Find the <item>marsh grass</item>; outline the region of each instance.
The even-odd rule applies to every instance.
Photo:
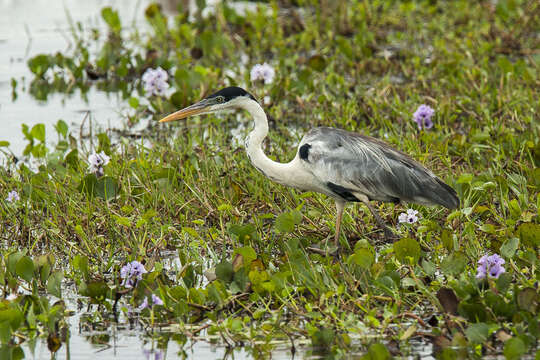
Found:
[[[124,27],[112,8],[101,12],[109,30],[93,34],[104,42],[97,54],[90,51],[91,41],[78,36],[74,54],[41,55],[28,61],[35,78],[29,90],[40,97],[49,92],[93,87],[121,93],[131,111],[124,119],[127,125],[153,119],[139,139],[98,131],[93,141],[95,151],[104,151],[112,158],[100,179],[88,173],[87,152],[76,141],[77,131],[57,123],[58,145],[54,148],[45,146],[45,129],[39,126],[24,131],[29,144],[23,156],[39,160],[35,169],[13,159],[0,168],[0,233],[3,239],[0,284],[4,298],[19,291],[19,297],[0,303],[2,353],[17,358],[22,340],[36,336],[48,337],[51,351],[58,351],[67,313],[62,302],[62,282],[75,285],[81,301],[93,310],[93,322],[129,322],[135,317],[147,326],[148,336],[161,337],[161,348],[171,339],[183,345],[188,339],[215,340],[227,347],[247,346],[254,357],[267,358],[277,344],[310,344],[313,353],[342,356],[355,351],[371,358],[416,354],[406,343],[417,339],[433,344],[433,352],[442,359],[502,354],[511,359],[536,352],[540,335],[538,279],[540,152],[538,117],[538,3],[531,1],[467,2],[409,1],[405,2],[351,1],[322,8],[307,2],[284,7],[277,3],[261,4],[258,11],[245,17],[224,4],[205,20],[197,11],[193,23],[185,12],[167,18],[155,4],[146,9],[147,31]],[[311,193],[303,194],[270,182],[253,168],[231,132],[243,123],[247,134],[250,124],[243,114],[200,117],[166,127],[152,123],[162,115],[197,100],[211,91],[234,83],[248,88],[261,99],[269,95],[270,136],[265,146],[268,155],[284,163],[294,157],[301,134],[314,126],[332,126],[379,137],[427,166],[458,191],[462,206],[456,211],[412,205],[422,216],[416,225],[397,229],[402,240],[386,245],[369,212],[361,205],[349,206],[343,220],[342,257],[338,260],[305,251],[334,232],[334,204],[323,195]],[[159,66],[169,71],[174,92],[163,98],[146,97],[138,80],[146,68]],[[506,260],[506,273],[497,279],[475,280],[477,260],[486,253],[500,253]],[[144,263],[149,272],[134,289],[124,289],[119,282],[119,268],[134,259]],[[250,66],[267,61],[275,67],[277,78],[271,85],[249,84]],[[413,112],[424,102],[436,110],[433,129],[420,131],[412,119]],[[403,205],[379,205],[384,219],[395,228]],[[165,305],[132,313],[145,296],[158,294]],[[11,190],[19,192],[21,200],[11,203],[4,200]],[[176,266],[168,266],[164,256],[175,258]]]

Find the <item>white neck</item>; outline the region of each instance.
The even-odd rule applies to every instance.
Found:
[[[254,120],[254,127],[246,139],[245,144],[247,153],[250,160],[255,167],[266,176],[272,180],[281,184],[294,185],[290,183],[291,169],[292,163],[281,163],[273,161],[265,155],[262,149],[262,143],[268,133],[268,123],[266,114],[260,105],[255,101],[251,99],[246,99],[239,102],[238,106],[248,111]]]

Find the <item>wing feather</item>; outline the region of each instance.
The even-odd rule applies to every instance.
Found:
[[[299,147],[303,153],[299,155],[304,168],[310,172],[319,182],[329,188],[328,183],[349,191],[363,194],[371,200],[388,201],[394,202],[398,201],[413,202],[428,205],[438,204],[450,208],[455,208],[460,204],[455,191],[422,165],[403,153],[394,149],[382,141],[374,138],[334,128],[321,127],[313,129],[305,135]]]

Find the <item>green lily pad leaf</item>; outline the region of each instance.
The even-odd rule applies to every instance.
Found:
[[[528,287],[522,290],[518,293],[517,298],[517,302],[518,306],[522,309],[530,312],[535,313],[538,306],[539,298],[537,291],[533,288]]]
[[[521,241],[524,246],[535,248],[540,247],[540,225],[533,223],[522,223],[518,228],[517,232],[518,232]]]
[[[281,214],[276,218],[275,227],[278,232],[285,233],[289,233],[294,231],[295,225],[299,224],[302,220],[302,216],[301,212],[297,210],[294,210],[290,212],[286,212]]]
[[[327,66],[327,62],[325,58],[321,55],[314,55],[309,58],[307,62],[308,66],[315,70],[319,72],[323,71],[326,67]]]
[[[89,174],[84,177],[81,183],[77,189],[91,197],[97,196],[102,198],[106,200],[110,200],[118,195],[119,189],[118,183],[112,177],[106,176],[102,177],[98,179],[95,174]]]
[[[44,54],[40,54],[28,60],[28,66],[31,72],[35,74],[36,76],[41,77],[42,77],[52,64],[52,62],[49,56]]]
[[[96,300],[101,300],[105,299],[111,295],[111,290],[107,284],[103,281],[95,281],[87,283],[83,283],[80,288],[81,295],[89,297]]]
[[[507,360],[521,359],[526,352],[527,348],[523,340],[518,337],[513,337],[506,342],[504,348],[503,352]]]
[[[250,242],[250,240],[257,238],[257,234],[255,226],[251,224],[240,225],[238,224],[233,224],[229,226],[228,231],[230,234],[235,235],[240,243],[245,244]]]
[[[28,282],[31,282],[33,278],[34,272],[34,262],[27,256],[23,256],[16,264],[16,268],[15,266],[16,274]]]
[[[415,264],[417,263],[421,255],[421,250],[420,246],[416,240],[411,238],[404,238],[394,243],[393,246],[396,257],[402,264],[409,264],[410,259],[412,258],[412,263]]]
[[[445,274],[450,275],[458,275],[464,271],[468,261],[466,255],[461,252],[455,252],[443,260],[441,264],[441,269]]]
[[[227,284],[231,282],[233,278],[234,273],[232,264],[229,262],[224,260],[220,263],[216,265],[216,268],[215,273],[218,279],[222,281]]]
[[[63,272],[61,271],[56,271],[50,275],[47,281],[47,291],[51,294],[59,298],[61,298],[61,287],[63,276]]]
[[[512,275],[508,273],[502,273],[496,281],[496,286],[500,293],[504,294],[508,289],[512,281]]]
[[[465,332],[466,335],[470,342],[475,343],[480,343],[480,344],[487,340],[487,339],[489,335],[489,327],[487,324],[483,323],[474,323],[469,326]]]
[[[509,238],[502,246],[501,244],[500,251],[501,255],[502,255],[507,258],[512,258],[517,250],[519,245],[519,239],[517,238]]]
[[[8,323],[10,326],[12,331],[16,331],[18,329],[22,322],[24,318],[22,312],[17,308],[5,308],[7,309],[0,310],[0,324],[4,323]]]
[[[54,127],[58,134],[62,135],[62,137],[66,138],[68,131],[68,126],[66,122],[60,119],[59,119]]]
[[[18,262],[24,255],[24,253],[20,252],[16,252],[9,254],[7,257],[7,267],[10,272],[15,275],[16,273],[16,266]]]
[[[45,125],[41,123],[34,125],[31,130],[30,133],[32,136],[34,138],[42,142],[46,141],[45,140]]]
[[[360,358],[363,360],[388,360],[392,359],[392,357],[389,351],[383,344],[379,343],[375,343],[370,346],[367,353]]]
[[[364,269],[369,269],[374,262],[375,260],[375,256],[373,252],[369,249],[367,248],[361,248],[357,250],[356,250],[353,255],[351,255],[350,259],[351,259],[353,263]]]
[[[236,249],[235,250],[233,254],[238,254],[242,256],[243,258],[243,264],[246,265],[252,264],[250,263],[257,258],[257,255],[254,249],[250,246],[247,246]]]

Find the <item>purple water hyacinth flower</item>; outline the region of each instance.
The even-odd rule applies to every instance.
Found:
[[[407,223],[411,224],[417,222],[419,218],[418,215],[419,211],[412,209],[408,209],[406,213],[401,213],[398,218],[398,222],[401,223]]]
[[[130,288],[136,285],[137,281],[142,280],[142,275],[148,271],[144,267],[144,265],[137,261],[132,261],[132,262],[122,267],[120,271],[120,275],[123,280],[122,285],[125,287]]]
[[[110,159],[110,157],[106,155],[102,150],[99,154],[95,152],[90,155],[88,159],[89,164],[89,168],[88,169],[98,177],[100,177],[104,175],[104,171],[103,167],[109,163]]]
[[[501,265],[505,264],[505,260],[498,255],[496,254],[490,256],[486,255],[482,256],[478,261],[477,273],[476,278],[481,279],[488,277],[498,278],[501,274],[505,273],[505,268]]]
[[[433,127],[433,123],[431,119],[434,114],[435,111],[430,106],[423,104],[418,107],[418,108],[413,115],[413,120],[417,123],[420,130],[425,129],[429,129]]]
[[[152,294],[152,297],[151,295],[153,305],[162,305],[164,304],[161,298],[160,298],[154,294]]]
[[[156,95],[161,96],[165,94],[169,87],[169,84],[167,83],[168,77],[168,73],[160,67],[154,69],[149,68],[145,72],[142,77],[143,84],[145,92],[152,95]]]
[[[164,353],[162,350],[158,349],[148,350],[150,349],[143,349],[143,353],[145,357],[146,360],[163,360],[164,358]]]
[[[12,203],[20,200],[20,197],[17,191],[13,190],[9,192],[7,197],[6,200],[8,202]]]
[[[273,67],[266,63],[262,63],[264,64],[257,64],[251,69],[250,76],[252,81],[262,80],[265,84],[269,84],[273,82],[275,75],[275,71]]]
[[[152,302],[152,306],[158,305],[162,305],[164,304],[162,300],[157,296],[154,294],[152,294],[151,297]],[[142,311],[144,309],[149,307],[148,297],[145,297],[143,301],[139,307],[138,306],[138,310]]]

